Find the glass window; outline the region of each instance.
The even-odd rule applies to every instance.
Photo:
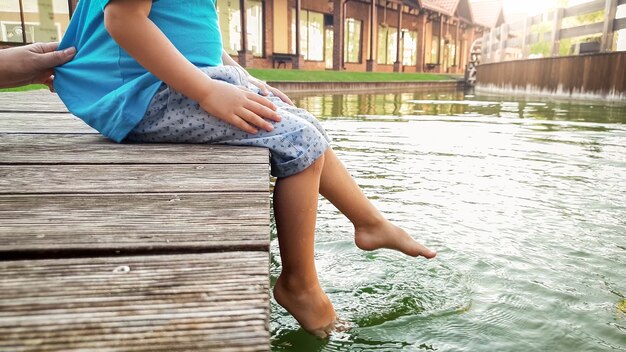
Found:
[[[448,66],[456,66],[456,61],[455,63],[456,55],[456,45],[455,45],[451,43],[446,45],[448,45],[448,50],[449,54],[448,59]]]
[[[432,41],[430,57],[430,63],[434,64],[439,63],[439,36],[432,35]]]
[[[256,0],[248,0],[247,3],[246,15],[247,21],[247,36],[248,50],[250,50],[254,56],[263,56],[263,5],[262,1]]]
[[[329,69],[333,69],[333,53],[334,31],[332,27],[327,27],[325,30],[326,35],[325,54],[325,67]]]
[[[361,27],[362,21],[357,20],[352,18],[347,18],[345,21],[344,49],[345,61],[352,63],[359,63],[361,56]]]
[[[307,35],[308,33],[307,54],[306,59],[309,60],[319,61],[323,61],[324,57],[324,16],[322,13],[310,12],[308,14],[308,28]]]
[[[301,54],[306,60],[317,61],[324,61],[324,14],[306,10],[301,10],[300,21],[300,46]],[[292,53],[295,53],[295,27],[296,23],[295,8],[292,11]]]
[[[236,55],[241,48],[241,36],[240,19],[239,0],[217,0],[217,9],[224,50],[231,55]]]
[[[417,44],[418,32],[414,31],[403,30],[403,65],[411,66],[416,65],[417,61]]]
[[[379,25],[378,46],[378,57],[377,62],[380,64],[392,64],[396,61],[397,45],[397,29],[392,27],[382,26]]]
[[[2,0],[0,4],[0,41],[18,43],[27,43],[38,42],[59,41],[67,28],[69,21],[68,4],[67,0],[22,0],[24,21],[23,26],[20,14],[19,0]]]
[[[236,55],[241,49],[241,32],[240,9],[238,0],[217,0],[217,8],[220,30],[222,35],[223,45],[226,52],[231,55]],[[247,26],[247,49],[251,51],[254,56],[263,56],[263,5],[262,1],[256,0],[248,0],[246,12]]]

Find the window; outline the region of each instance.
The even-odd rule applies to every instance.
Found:
[[[397,30],[396,28],[379,25],[378,36],[378,64],[392,64],[396,61],[397,45]]]
[[[23,10],[23,14],[20,11],[20,5],[19,0],[2,0],[0,3],[0,41],[14,43],[27,43],[38,42],[59,41],[66,29],[69,23],[69,19],[68,4],[67,0],[22,0]],[[25,18],[25,22],[22,22],[21,15]]]
[[[250,50],[254,56],[263,56],[263,2],[261,1],[248,0],[246,13],[247,23],[247,38],[248,50]]]
[[[448,48],[448,61],[447,65],[450,67],[451,66],[456,66],[456,61],[455,63],[456,55],[456,45],[452,43],[448,43],[450,44],[447,44]]]
[[[333,49],[334,35],[334,31],[332,27],[327,27],[325,30],[326,35],[325,56],[325,66],[328,70],[333,68]]]
[[[440,46],[439,40],[440,42],[439,36],[433,35],[432,37],[432,41],[430,57],[430,63],[435,63],[433,64],[439,63],[439,44]]]
[[[417,44],[418,32],[414,31],[403,30],[403,61],[402,59],[403,65],[412,66],[416,65],[417,61]]]
[[[241,36],[240,21],[239,0],[217,0],[217,9],[220,29],[221,31],[224,50],[231,55],[237,55],[237,53],[241,48]]]
[[[345,62],[356,63],[360,63],[361,59],[361,27],[362,21],[357,20],[352,18],[347,18],[345,21],[344,51],[345,59],[344,57]]]
[[[239,0],[217,0],[217,10],[224,48],[227,53],[231,55],[236,55],[241,48],[241,18],[239,4]],[[247,46],[254,56],[263,56],[263,3],[259,0],[248,0],[246,12],[247,26]]]
[[[316,61],[324,61],[324,14],[306,10],[301,10],[300,19],[300,44],[301,54],[304,56],[305,60]],[[295,9],[292,10],[292,53],[295,53],[295,42],[296,22]]]

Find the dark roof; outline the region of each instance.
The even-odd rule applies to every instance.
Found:
[[[420,3],[420,1],[416,0],[403,0],[404,5],[406,5],[415,8],[420,8],[422,7]]]
[[[469,0],[460,0],[457,6],[455,16],[469,23],[473,23],[473,19],[471,7]]]

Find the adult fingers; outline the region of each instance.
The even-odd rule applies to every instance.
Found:
[[[54,75],[50,75],[47,79],[44,80],[43,84],[45,84],[48,88],[50,91],[50,92],[54,93],[55,92],[53,84],[54,79]]]
[[[269,132],[273,130],[273,126],[268,122],[252,111],[245,109],[243,109],[238,113],[239,117],[246,121],[247,123],[252,125],[263,129]]]
[[[50,77],[54,75],[54,71],[52,68],[48,68],[50,69],[36,70],[33,73],[37,74],[27,83],[36,84],[46,84],[46,81],[50,79]]]
[[[69,61],[73,58],[76,53],[76,49],[73,47],[71,47],[61,51],[48,51],[38,55],[38,62],[41,68],[50,68],[54,67],[59,66]]]
[[[33,44],[33,45],[38,53],[46,53],[56,51],[58,47],[59,43],[60,42],[39,42],[41,43],[37,43]]]

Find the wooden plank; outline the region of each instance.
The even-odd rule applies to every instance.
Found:
[[[564,18],[575,16],[582,15],[599,11],[605,9],[605,0],[595,0],[597,1],[592,1],[569,7],[564,9],[565,10],[564,14]]]
[[[622,18],[616,19],[614,21],[613,27],[614,31],[623,30],[621,29],[626,29],[626,17]]]
[[[596,22],[598,23],[584,25],[562,29],[560,31],[560,35],[561,39],[565,39],[587,35],[601,33],[603,28],[603,22]]]
[[[56,253],[75,254],[79,253],[118,254],[143,252],[210,251],[230,249],[246,249],[267,250],[269,246],[269,198],[266,192],[230,192],[226,193],[180,193],[162,194],[56,195],[0,196],[0,259],[49,256]]]
[[[45,90],[35,90],[37,91],[19,92],[12,92],[0,93],[0,111],[46,112],[68,112],[68,110],[57,95]]]
[[[44,113],[4,112],[0,112],[0,132],[9,133],[99,133],[77,117],[68,113]]]
[[[613,50],[613,46],[614,30],[613,25],[616,18],[617,8],[617,0],[606,0],[604,11],[604,21],[603,25],[601,41],[600,50],[603,52],[608,52]]]
[[[565,94],[569,92],[576,92],[614,99],[626,93],[626,82],[624,72],[624,62],[626,62],[626,52],[614,52],[587,55],[512,61],[511,62],[482,64],[477,68],[477,82],[479,89],[484,85],[491,84],[500,87],[517,87],[525,91],[528,86],[538,90],[556,91],[560,86]],[[576,75],[571,75],[575,71],[580,73]]]
[[[173,165],[148,164],[142,165],[0,165],[0,194],[34,194],[57,193],[138,193],[191,192],[241,191],[268,191],[269,171],[266,164],[195,164]]]
[[[0,262],[0,350],[16,352],[35,351],[202,351],[215,350],[270,351],[267,319],[269,308],[268,252],[232,252],[210,254],[109,258],[96,258]]]
[[[245,164],[260,163],[268,165],[269,153],[266,148],[239,147],[214,145],[186,144],[168,144],[162,143],[146,144],[115,143],[99,135],[52,134],[48,135],[26,134],[14,134],[0,133],[0,164],[50,164],[69,163],[92,164],[112,163],[125,164],[137,163],[144,164],[154,163],[167,164],[204,163],[219,164],[228,164],[232,163]]]

